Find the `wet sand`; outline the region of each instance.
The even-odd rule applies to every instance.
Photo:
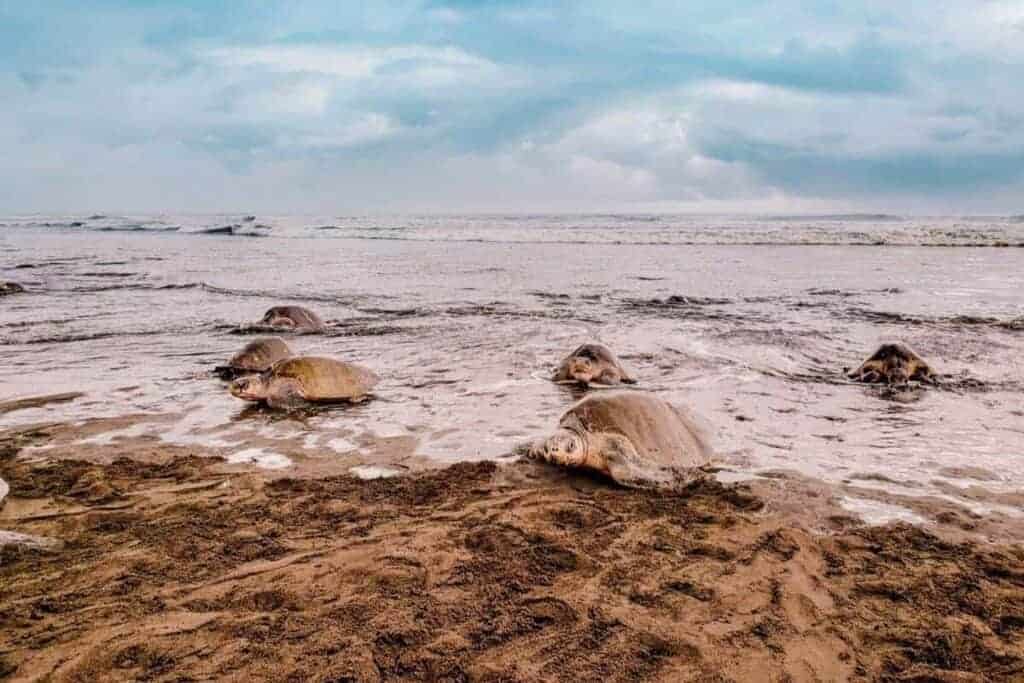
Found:
[[[0,679],[81,681],[172,680],[716,681],[819,680],[1009,681],[1024,678],[1024,547],[978,540],[987,520],[950,519],[948,524],[865,526],[836,506],[831,489],[793,475],[727,485],[708,479],[674,492],[629,490],[533,464],[464,463],[394,478],[366,481],[345,475],[298,479],[228,464],[195,448],[138,442],[131,457],[77,459],[71,446],[39,451],[60,427],[41,427],[0,435],[0,475],[12,488],[0,511],[0,529],[57,540],[43,547],[5,546],[0,552]]]

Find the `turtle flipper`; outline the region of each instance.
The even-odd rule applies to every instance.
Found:
[[[640,458],[636,449],[630,441],[621,434],[591,435],[591,449],[588,453],[588,465],[591,461],[596,469],[608,475],[618,484],[629,487],[648,487],[666,483],[669,479],[664,471],[653,463]]]
[[[230,381],[237,378],[239,374],[237,370],[230,366],[216,366],[213,370],[213,374],[220,379],[226,381]]]
[[[598,386],[610,387],[619,385],[623,383],[631,383],[624,375],[614,368],[610,368],[603,371],[600,375],[590,382],[591,385]]]
[[[295,410],[300,409],[309,405],[309,403],[302,394],[298,383],[294,381],[284,380],[278,378],[274,383],[267,395],[266,402],[269,407],[279,410]]]

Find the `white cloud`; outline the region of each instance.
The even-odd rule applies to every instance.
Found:
[[[340,81],[359,81],[374,78],[397,79],[410,86],[425,88],[480,84],[499,79],[502,85],[508,85],[505,71],[496,63],[452,46],[438,47],[419,45],[406,45],[386,47],[305,45],[266,45],[262,46],[219,48],[206,51],[203,56],[222,66],[242,68],[258,67],[271,72],[287,74],[315,74],[331,77]]]
[[[345,148],[382,141],[401,132],[402,127],[389,117],[378,113],[365,113],[344,124],[327,130],[293,135],[283,135],[278,142],[279,146],[288,147],[298,146],[303,148],[323,150]]]
[[[808,99],[803,93],[786,89],[778,86],[754,82],[723,79],[709,79],[696,82],[687,89],[693,96],[719,99],[740,102],[762,102],[768,99],[785,99],[789,100]]]
[[[325,114],[332,90],[327,84],[316,82],[300,82],[284,84],[257,91],[246,99],[243,106],[251,111],[254,110],[273,117],[282,115],[311,116],[319,117]]]
[[[741,198],[760,197],[770,190],[761,185],[743,165],[714,160],[701,155],[689,139],[694,121],[693,110],[684,104],[650,98],[646,100],[611,103],[608,108],[594,112],[576,125],[543,143],[531,139],[509,148],[504,157],[505,165],[518,168],[520,177],[545,177],[551,188],[551,200],[557,192],[564,198],[575,199],[590,197],[619,202],[689,201],[721,197]]]

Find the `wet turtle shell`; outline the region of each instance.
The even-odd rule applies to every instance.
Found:
[[[275,328],[285,330],[293,330],[299,332],[313,332],[323,330],[325,326],[323,321],[316,313],[302,306],[287,305],[285,306],[276,306],[268,309],[261,320],[262,324]]]
[[[904,343],[884,343],[855,370],[847,373],[848,378],[865,383],[904,384],[910,381],[933,383],[936,379],[934,371],[917,353]]]
[[[323,357],[309,356],[298,356],[278,362],[264,375],[273,392],[274,385],[282,381],[293,381],[300,398],[310,402],[329,402],[353,400],[365,396],[379,381],[379,377],[369,369],[358,365]]]
[[[258,339],[251,342],[231,358],[225,366],[220,366],[215,369],[215,373],[223,379],[228,380],[245,374],[262,373],[269,369],[276,363],[292,356],[291,350],[282,339],[275,337]]]
[[[631,384],[636,382],[623,367],[613,352],[606,346],[596,343],[587,343],[578,347],[562,361],[552,378],[556,382],[576,382],[585,386],[593,383],[606,385]]]

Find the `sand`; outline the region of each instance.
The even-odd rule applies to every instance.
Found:
[[[54,545],[5,544],[0,551],[0,677],[12,680],[99,681],[139,680],[416,681],[977,681],[1024,680],[1024,547],[971,540],[952,527],[865,526],[833,505],[827,492],[793,478],[727,486],[709,478],[670,492],[630,490],[534,464],[476,463],[370,481],[347,476],[295,479],[230,465],[194,449],[149,444],[137,458],[94,463],[63,454],[19,454],[23,446],[47,443],[46,428],[0,436],[0,475],[12,488],[0,514],[0,529],[54,540]]]

